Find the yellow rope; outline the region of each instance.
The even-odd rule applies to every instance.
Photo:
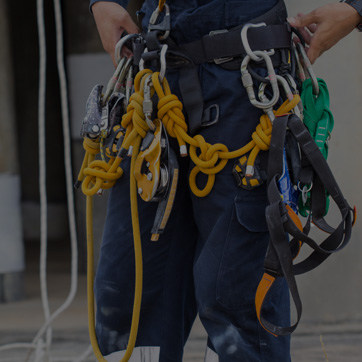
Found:
[[[230,152],[224,144],[216,144],[212,145],[206,142],[202,135],[197,135],[192,138],[187,133],[187,126],[182,110],[182,104],[175,95],[172,94],[165,77],[161,84],[159,78],[159,73],[155,72],[152,76],[152,82],[159,99],[158,106],[158,117],[163,123],[169,135],[177,139],[180,147],[188,143],[190,146],[190,156],[195,165],[190,174],[189,179],[190,188],[196,196],[203,197],[207,195],[213,187],[215,179],[215,174],[221,171],[226,166],[228,159],[237,158],[249,152],[248,165],[253,165],[260,150],[268,151],[271,137],[272,124],[268,116],[264,114],[260,117],[260,122],[252,135],[252,139],[248,144],[237,150]],[[300,101],[299,95],[295,95],[292,101],[286,100],[275,113],[275,116],[290,112]],[[209,175],[206,185],[203,189],[199,189],[196,182],[196,178],[199,172]]]

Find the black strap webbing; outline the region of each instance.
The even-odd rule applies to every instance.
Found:
[[[278,326],[265,320],[261,315],[260,320],[264,328],[275,335],[286,335],[292,333],[298,324],[301,316],[302,306],[295,279],[295,275],[307,272],[317,267],[332,254],[343,249],[351,239],[352,215],[351,209],[344,197],[327,163],[310,134],[300,119],[294,115],[286,115],[275,119],[273,124],[272,135],[269,153],[268,176],[268,196],[270,204],[266,210],[266,217],[270,234],[270,241],[264,263],[265,272],[276,278],[281,276],[285,277],[288,286],[297,312],[297,322],[291,326]],[[311,196],[312,208],[312,215],[308,219],[307,224],[302,231],[298,228],[289,215],[286,207],[281,198],[278,186],[278,181],[282,173],[283,153],[287,127],[298,142],[302,155],[308,161],[313,172],[313,188],[316,187]],[[320,210],[325,206],[325,197],[319,197],[318,193],[325,193],[326,189],[340,210],[342,220],[335,229],[329,226],[320,214]],[[324,223],[328,226],[330,234],[323,242],[319,244],[308,236],[310,228],[310,218],[314,221],[313,211],[317,212],[318,222]],[[300,241],[308,245],[314,250],[310,255],[298,264],[293,265],[293,259],[294,255],[293,248]],[[292,240],[288,240],[287,233],[291,236]]]
[[[245,56],[246,52],[241,39],[241,29],[232,29],[234,30],[207,35],[196,41],[178,46],[177,50],[184,54],[193,61],[194,64],[201,64],[207,62],[214,61],[215,59],[230,58]],[[269,25],[256,28],[250,28],[247,33],[249,45],[252,50],[287,49],[291,47],[291,27],[287,24],[278,24],[276,25]]]

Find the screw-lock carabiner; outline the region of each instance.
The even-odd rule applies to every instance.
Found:
[[[241,77],[243,84],[246,89],[249,99],[252,105],[258,108],[267,109],[273,107],[277,103],[280,94],[279,90],[278,83],[271,59],[269,55],[264,51],[253,51],[254,55],[257,57],[258,61],[263,60],[265,61],[268,73],[268,78],[273,91],[273,95],[271,100],[267,102],[261,102],[256,99],[254,88],[253,80],[247,68],[249,63],[253,59],[248,55],[246,55],[241,64]]]

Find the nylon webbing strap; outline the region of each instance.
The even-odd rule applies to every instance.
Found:
[[[274,335],[287,335],[293,332],[297,326],[301,317],[302,306],[296,282],[295,276],[309,271],[321,264],[327,257],[345,247],[351,236],[352,221],[351,210],[340,189],[327,163],[310,134],[299,118],[294,115],[287,115],[275,119],[273,126],[271,142],[269,153],[268,178],[268,196],[270,204],[266,209],[266,215],[270,236],[270,241],[264,263],[265,273],[258,287],[255,300],[258,318],[263,327]],[[286,206],[282,201],[278,187],[278,181],[281,175],[282,169],[280,165],[284,147],[287,127],[298,142],[302,154],[308,161],[313,171],[313,184],[321,185],[316,189],[323,192],[325,188],[335,202],[341,214],[342,220],[336,229],[330,227],[332,232],[320,245],[308,236],[310,228],[310,216],[306,225],[302,231],[300,225],[296,225],[289,213]],[[263,302],[277,277],[284,277],[289,288],[297,313],[295,324],[288,326],[278,326],[266,320],[262,315]],[[296,255],[296,245],[301,242],[307,244],[314,250],[307,258],[293,266],[293,259]],[[324,202],[324,198],[317,198],[315,192],[312,196],[312,203]],[[292,240],[288,240],[287,233],[291,236]]]
[[[178,46],[177,49],[188,57],[196,64],[200,64],[222,58],[232,58],[247,55],[241,40],[240,29],[235,29],[228,31],[205,36],[199,40]],[[257,28],[250,28],[248,31],[248,39],[251,50],[288,49],[291,47],[291,30],[289,24],[278,24],[274,25],[269,25]]]
[[[187,64],[180,68],[179,87],[181,93],[182,99],[188,118],[189,134],[193,136],[201,126],[201,122],[204,109],[203,95],[200,82],[199,83],[198,67],[191,64]]]

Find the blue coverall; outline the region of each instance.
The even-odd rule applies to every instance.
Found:
[[[265,184],[248,192],[238,187],[232,174],[233,160],[217,175],[213,190],[208,196],[199,198],[191,193],[188,183],[188,173],[193,164],[189,158],[179,158],[180,174],[174,207],[166,228],[158,242],[150,242],[150,232],[157,207],[156,203],[139,201],[139,214],[142,239],[144,270],[144,286],[139,331],[135,351],[131,361],[160,362],[181,361],[184,347],[197,312],[209,336],[205,361],[290,362],[290,337],[274,337],[263,329],[257,320],[254,301],[256,289],[263,273],[263,262],[269,238],[265,217],[267,200]],[[134,291],[134,256],[129,194],[129,161],[125,160],[122,164],[124,175],[113,188],[110,195],[99,264],[96,277],[96,300],[97,304],[96,331],[102,353],[110,362],[119,361],[128,340],[132,314]],[[251,106],[240,78],[240,70],[226,70],[213,63],[204,63],[198,68],[205,106],[216,103],[220,106],[220,119],[218,123],[204,129],[200,132],[210,144],[222,142],[232,151],[248,143],[263,111]],[[274,6],[278,0],[167,0],[171,13],[171,38],[178,44],[186,43],[200,38],[212,30],[233,28],[259,16]],[[268,302],[265,311],[266,318],[281,325],[289,325],[289,297],[287,287],[281,282]],[[147,26],[150,15],[158,4],[157,0],[146,0],[141,10],[145,15],[143,22]],[[178,69],[172,69],[166,74],[173,93],[178,94]],[[128,0],[112,1],[127,7]],[[201,187],[203,181],[201,176],[197,179]]]

